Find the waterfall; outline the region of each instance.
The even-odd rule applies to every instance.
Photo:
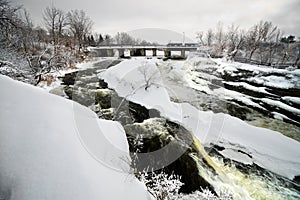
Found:
[[[300,195],[295,191],[287,188],[280,184],[278,179],[275,177],[267,177],[263,174],[260,176],[252,174],[244,174],[233,165],[226,165],[222,160],[214,157],[210,157],[204,149],[197,138],[193,136],[194,145],[199,154],[198,156],[193,156],[194,159],[197,160],[199,170],[201,173],[200,175],[204,178],[215,188],[215,192],[219,195],[223,192],[228,192],[232,194],[234,200],[243,200],[264,199],[268,200],[281,199],[299,199]],[[207,167],[211,167],[216,173],[212,173]],[[203,161],[201,158],[203,158],[207,165]]]

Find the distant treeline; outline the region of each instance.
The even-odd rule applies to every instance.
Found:
[[[101,34],[93,31],[93,20],[82,10],[71,10],[66,12],[52,5],[45,8],[43,12],[43,18],[41,21],[42,26],[37,26],[33,23],[29,14],[25,9],[19,6],[13,6],[6,0],[0,0],[0,42],[2,46],[15,48],[17,51],[21,52],[27,56],[39,55],[47,49],[47,52],[51,51],[51,54],[57,57],[61,56],[60,51],[63,47],[75,52],[73,54],[78,58],[78,51],[82,49],[86,46],[95,46],[119,44],[120,45],[152,45],[148,41],[138,40],[123,32],[118,33],[114,36],[107,34]],[[300,47],[300,43],[293,34],[284,37],[282,32],[279,28],[268,21],[261,21],[256,24],[247,30],[241,29],[235,24],[225,28],[222,23],[218,23],[215,29],[210,29],[205,32],[198,32],[197,37],[201,45],[206,46],[213,57],[225,57],[246,62],[258,63],[266,65],[294,65],[299,67]]]
[[[42,26],[36,26],[32,21],[30,15],[25,9],[20,6],[12,6],[7,0],[0,0],[0,29],[1,42],[9,46],[12,46],[27,53],[31,53],[30,50],[45,48],[46,44],[51,44],[55,46],[62,45],[69,47],[75,47],[107,45],[116,44],[124,45],[128,44],[143,45],[149,45],[150,43],[144,40],[135,39],[125,32],[118,33],[113,37],[108,34],[101,34],[93,31],[93,22],[84,10],[73,10],[66,12],[52,5],[45,8],[43,12],[43,18],[41,21]]]
[[[279,28],[268,21],[261,21],[256,24],[247,30],[240,29],[238,26],[233,24],[226,28],[219,22],[215,30],[210,29],[206,32],[198,32],[197,37],[201,45],[208,47],[208,48],[212,57],[222,57],[226,56],[227,58],[255,64],[272,65],[289,65],[300,66],[300,44],[299,37],[297,41],[294,35],[283,36],[283,32]]]

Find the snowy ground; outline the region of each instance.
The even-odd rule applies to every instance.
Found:
[[[144,58],[132,58],[108,69],[99,74],[119,95],[125,97],[129,100],[143,105],[148,108],[154,108],[160,111],[162,116],[179,123],[183,125],[194,133],[204,146],[210,146],[216,144],[226,149],[219,151],[222,155],[233,160],[247,164],[255,163],[261,167],[283,176],[291,180],[296,176],[300,176],[300,163],[298,158],[300,157],[300,143],[277,132],[262,128],[254,127],[239,119],[226,114],[215,114],[210,111],[202,111],[191,105],[193,100],[198,101],[200,97],[195,94],[194,90],[202,91],[209,95],[214,95],[226,100],[234,100],[256,108],[262,110],[269,110],[265,106],[265,104],[280,108],[297,116],[299,114],[298,109],[295,105],[299,104],[299,98],[292,95],[279,96],[272,93],[273,91],[269,84],[253,85],[248,81],[235,81],[235,77],[244,78],[242,72],[250,73],[251,69],[256,74],[258,69],[265,73],[284,74],[290,73],[291,82],[281,87],[282,90],[290,87],[295,78],[298,78],[298,71],[293,69],[289,70],[275,70],[271,72],[266,69],[262,69],[245,65],[241,65],[236,63],[231,64],[225,63],[221,60],[212,61],[205,58],[196,58],[187,62],[181,61],[170,61],[164,62],[155,58],[148,60]],[[225,84],[246,89],[260,95],[266,95],[262,98],[256,97],[223,87]],[[292,120],[279,110],[271,111],[276,118]],[[113,122],[104,122],[99,126],[108,128],[116,124]],[[258,184],[257,187],[261,187],[260,183],[267,188],[264,183],[252,182],[244,183],[249,185]],[[78,68],[86,68],[93,67],[93,64],[86,63]],[[105,137],[114,144],[115,138]],[[236,177],[231,177],[231,180],[242,181]],[[224,82],[224,76],[228,76],[230,80]],[[83,125],[78,129],[91,127],[88,125]],[[273,199],[272,192],[268,191],[271,197],[267,199]],[[224,168],[224,173],[229,174],[233,171],[227,172]],[[214,102],[222,106],[223,102]],[[297,82],[292,86],[297,89]],[[174,101],[183,102],[188,103],[174,103]],[[273,79],[268,79],[273,81],[273,87],[275,84]],[[96,148],[91,152],[97,152]],[[221,162],[216,159],[215,163]],[[250,191],[254,192],[257,188]],[[217,74],[210,73],[213,71]]]
[[[76,199],[80,200],[85,199],[93,200],[106,199],[150,199],[145,187],[130,173],[128,147],[124,130],[119,123],[105,120],[99,120],[95,113],[76,103],[48,93],[40,89],[11,79],[1,74],[0,79],[0,90],[1,94],[0,103],[0,119],[1,123],[0,130],[0,199],[9,199],[13,200],[22,199],[26,200],[55,199]],[[107,158],[106,164],[99,162],[97,152]],[[110,140],[109,144],[114,146],[113,150],[104,142]],[[88,140],[91,148],[87,149],[85,145]],[[99,130],[102,134],[102,140],[99,140]]]
[[[267,114],[275,118],[280,119],[293,124],[299,125],[300,115],[300,70],[291,67],[286,69],[279,69],[263,66],[258,66],[234,62],[230,62],[220,59],[213,59],[201,57],[192,54],[187,61],[182,66],[186,72],[186,79],[190,87],[210,95],[213,95],[221,99],[233,101],[239,104],[248,106],[262,113]]]
[[[46,82],[48,81],[41,81],[38,85],[38,87],[45,89],[46,91],[50,91],[60,86],[61,85],[61,81],[57,78],[61,77],[65,76],[64,75],[69,73],[87,69],[93,67],[93,65],[98,63],[99,62],[107,60],[107,58],[103,57],[99,58],[96,58],[92,60],[90,60],[86,62],[78,63],[75,68],[71,68],[63,69],[49,73],[48,76],[53,77],[53,80],[49,83]],[[109,60],[115,60],[118,58],[109,58]]]
[[[142,58],[133,58],[110,68],[99,75],[102,78],[108,83],[110,87],[116,90],[120,96],[126,97],[129,100],[143,105],[148,108],[154,108],[160,111],[162,116],[179,123],[183,125],[197,136],[203,145],[208,146],[214,144],[225,148],[218,152],[228,158],[246,164],[256,164],[265,169],[273,172],[289,179],[288,182],[300,174],[300,163],[298,158],[300,157],[300,143],[277,132],[267,129],[255,127],[239,119],[226,114],[200,111],[188,103],[175,103],[171,101],[169,92],[173,92],[175,97],[180,101],[190,97],[188,91],[188,79],[186,79],[185,72],[181,70],[182,63],[170,63],[170,68],[160,65],[162,61],[154,59],[150,60],[146,60]],[[277,185],[270,186],[262,180],[248,178],[232,169],[225,171],[229,167],[220,166],[220,174],[227,174],[231,177],[221,181],[216,181],[210,176],[206,177],[215,188],[220,188],[225,187],[234,192],[236,199],[251,199],[250,195],[256,198],[278,199],[287,198],[292,194],[292,198],[296,198],[300,197],[298,193],[292,192],[285,188],[278,189],[280,194],[276,191]],[[168,77],[176,80],[176,87],[161,79],[166,73]],[[146,90],[146,83],[149,77],[155,77],[150,80],[154,83]],[[147,75],[146,77],[143,69],[147,67]],[[160,69],[164,68],[162,74],[157,65]],[[255,192],[259,188],[260,192]]]
[[[254,127],[234,117],[222,114],[214,114],[211,112],[203,112],[188,104],[184,103],[180,104],[171,102],[168,92],[159,77],[153,80],[156,84],[145,90],[145,79],[141,72],[141,67],[146,66],[149,71],[149,75],[157,71],[156,60],[146,61],[143,59],[133,58],[133,59],[125,61],[109,69],[99,76],[108,82],[109,86],[117,91],[119,95],[123,96],[130,100],[141,104],[149,108],[155,108],[159,110],[163,116],[172,120],[180,123],[193,132],[200,140],[204,144],[214,143],[227,148],[221,153],[225,156],[238,161],[248,163],[255,163],[262,167],[291,179],[300,174],[300,163],[298,158],[300,157],[300,143],[285,136],[277,132],[266,129]]]

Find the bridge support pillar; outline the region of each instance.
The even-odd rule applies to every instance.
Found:
[[[145,49],[141,49],[141,56],[146,56],[146,52]]]
[[[153,54],[151,55],[156,56],[157,54],[157,49],[152,49]]]
[[[97,52],[99,57],[104,57],[106,53],[106,51],[104,50],[98,50]]]
[[[171,55],[171,51],[168,50],[164,50],[164,56],[166,57],[170,57]]]
[[[114,52],[113,49],[108,49],[106,53],[106,56],[109,57],[113,57],[114,56]]]
[[[135,50],[134,49],[130,49],[130,54],[131,58],[133,56],[135,56]]]
[[[124,49],[118,49],[119,55],[120,58],[124,57]]]
[[[182,49],[181,52],[181,57],[184,58],[185,58],[185,50]]]

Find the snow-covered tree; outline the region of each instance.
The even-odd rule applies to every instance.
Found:
[[[210,47],[212,45],[214,37],[214,34],[212,29],[209,29],[206,34],[206,45]]]
[[[222,193],[218,196],[217,196],[210,191],[211,190],[205,189],[201,189],[196,191],[191,194],[183,195],[182,193],[178,198],[178,199],[183,200],[232,200],[233,198],[231,193],[227,192],[220,192]]]
[[[247,38],[247,45],[249,49],[249,59],[252,59],[253,55],[264,43],[269,42],[273,39],[276,34],[277,27],[272,24],[272,22],[266,21],[260,21],[259,23],[255,25],[248,31]]]
[[[2,44],[5,43],[5,45],[11,46],[18,45],[18,38],[19,34],[17,34],[18,32],[22,27],[22,22],[19,15],[19,12],[21,8],[20,6],[16,7],[12,6],[9,1],[4,0],[0,0],[0,39]]]
[[[244,31],[240,30],[239,31],[239,27],[233,24],[232,25],[228,27],[227,36],[227,48],[228,56],[231,56],[229,57],[234,58],[238,52],[242,47],[244,43],[245,39],[244,34],[245,36]]]
[[[215,52],[214,52],[217,56],[221,56],[223,53],[226,47],[226,40],[227,42],[226,34],[224,32],[223,25],[220,21],[217,25],[216,31],[215,38],[216,41],[214,42],[216,43]]]

